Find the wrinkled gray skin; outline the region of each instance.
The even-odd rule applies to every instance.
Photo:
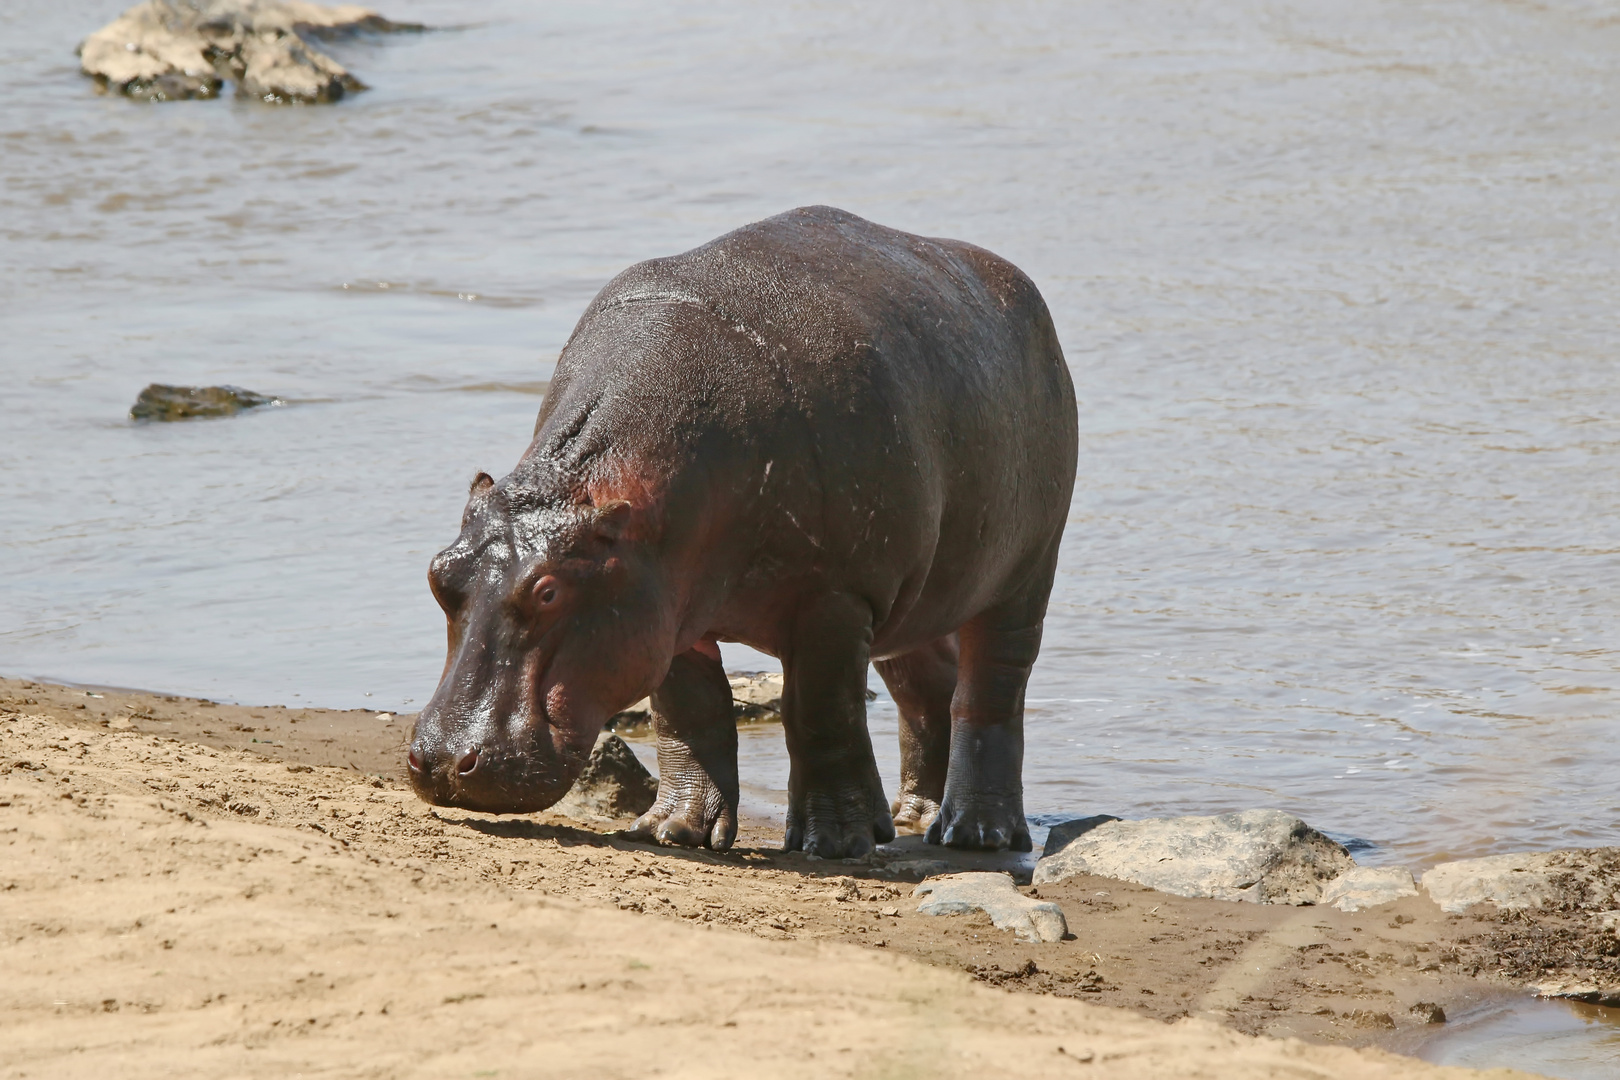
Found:
[[[443,680],[417,722],[409,762],[416,791],[431,802],[497,812],[538,811],[566,793],[608,717],[651,693],[660,771],[659,798],[634,831],[662,842],[725,849],[735,837],[738,793],[735,726],[716,641],[744,642],[783,661],[783,720],[791,764],[786,846],[829,857],[861,855],[902,828],[926,829],[928,841],[964,847],[1030,849],[1021,786],[1023,693],[1036,653],[1076,468],[1077,418],[1072,385],[1047,309],[1033,284],[1011,264],[973,245],[900,233],[832,208],[811,206],[750,225],[685,254],[638,264],[612,280],[589,306],[561,355],[529,449],[508,477],[476,479],[458,540],[433,560],[429,579],[450,623]],[[864,688],[871,660],[902,710],[900,798],[886,801],[866,728]]]

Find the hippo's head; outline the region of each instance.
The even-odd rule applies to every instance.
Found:
[[[655,572],[646,546],[633,538],[631,505],[622,501],[580,505],[568,498],[542,499],[481,475],[474,481],[458,540],[431,560],[428,580],[448,622],[448,656],[438,688],[417,720],[409,754],[410,779],[417,793],[429,802],[497,813],[525,813],[546,808],[565,795],[579,774],[602,727],[612,715],[652,691],[671,661]]]

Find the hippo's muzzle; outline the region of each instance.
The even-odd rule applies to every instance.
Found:
[[[584,766],[585,755],[557,754],[549,744],[520,749],[496,740],[467,737],[434,738],[435,727],[419,720],[408,756],[409,779],[418,796],[431,803],[491,813],[527,813],[545,809],[561,799]]]

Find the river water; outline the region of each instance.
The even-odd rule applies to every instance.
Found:
[[[507,470],[522,451],[557,351],[590,296],[618,269],[798,204],[829,202],[901,228],[974,240],[1020,263],[1048,296],[1081,398],[1081,468],[1042,658],[1029,692],[1028,808],[1039,822],[1101,811],[1130,816],[1281,806],[1357,845],[1362,861],[1412,863],[1518,849],[1620,843],[1616,603],[1620,603],[1620,226],[1620,22],[1612,5],[1580,2],[866,3],[861,5],[393,0],[384,13],[447,29],[332,47],[373,89],[333,107],[274,108],[229,100],[149,106],[97,96],[75,70],[75,41],[116,14],[124,0],[8,0],[0,20],[0,566],[0,671],[239,700],[408,709],[424,701],[442,664],[442,624],[423,581],[427,559],[454,536],[469,476]],[[126,410],[147,381],[239,384],[292,402],[226,421],[133,425]],[[778,806],[786,772],[779,729],[744,739],[751,798]],[[872,720],[891,791],[896,781],[893,704],[879,699]]]

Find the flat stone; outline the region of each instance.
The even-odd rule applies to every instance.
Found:
[[[926,897],[917,909],[920,914],[933,916],[965,914],[979,909],[989,914],[995,928],[1013,931],[1018,939],[1029,942],[1053,942],[1062,940],[1068,931],[1063,911],[1056,903],[1031,899],[1018,892],[1011,876],[1003,873],[969,872],[934,878],[924,882],[915,889],[913,895]]]
[[[1402,867],[1356,867],[1325,883],[1318,903],[1327,906],[1333,906],[1344,912],[1353,912],[1393,902],[1407,896],[1417,895],[1416,883],[1409,869]]]
[[[174,421],[189,419],[230,416],[249,408],[284,404],[283,400],[233,386],[216,386],[194,387],[152,383],[142,390],[130,411],[131,418],[139,420]]]
[[[1512,910],[1549,906],[1598,912],[1620,904],[1620,848],[1597,848],[1535,853],[1514,853],[1438,864],[1423,875],[1422,887],[1443,910],[1456,914],[1485,901]]]
[[[235,81],[238,95],[276,104],[331,102],[365,86],[335,60],[311,46],[304,36],[327,36],[364,30],[376,32],[424,29],[419,25],[394,23],[368,9],[352,5],[326,7],[301,0],[144,0],[86,38],[78,48],[82,69],[103,90],[154,101],[217,97],[226,81]]]
[[[650,809],[656,799],[657,781],[641,763],[629,746],[617,735],[604,731],[598,738],[584,769],[572,788],[551,810],[572,817],[636,817]]]
[[[1324,884],[1355,866],[1347,851],[1296,817],[1278,810],[1260,809],[1218,815],[1102,822],[1090,827],[1035,865],[1034,883],[1055,882],[1076,874],[1090,874],[1133,882],[1176,895],[1268,903],[1309,904],[1319,902]]]

